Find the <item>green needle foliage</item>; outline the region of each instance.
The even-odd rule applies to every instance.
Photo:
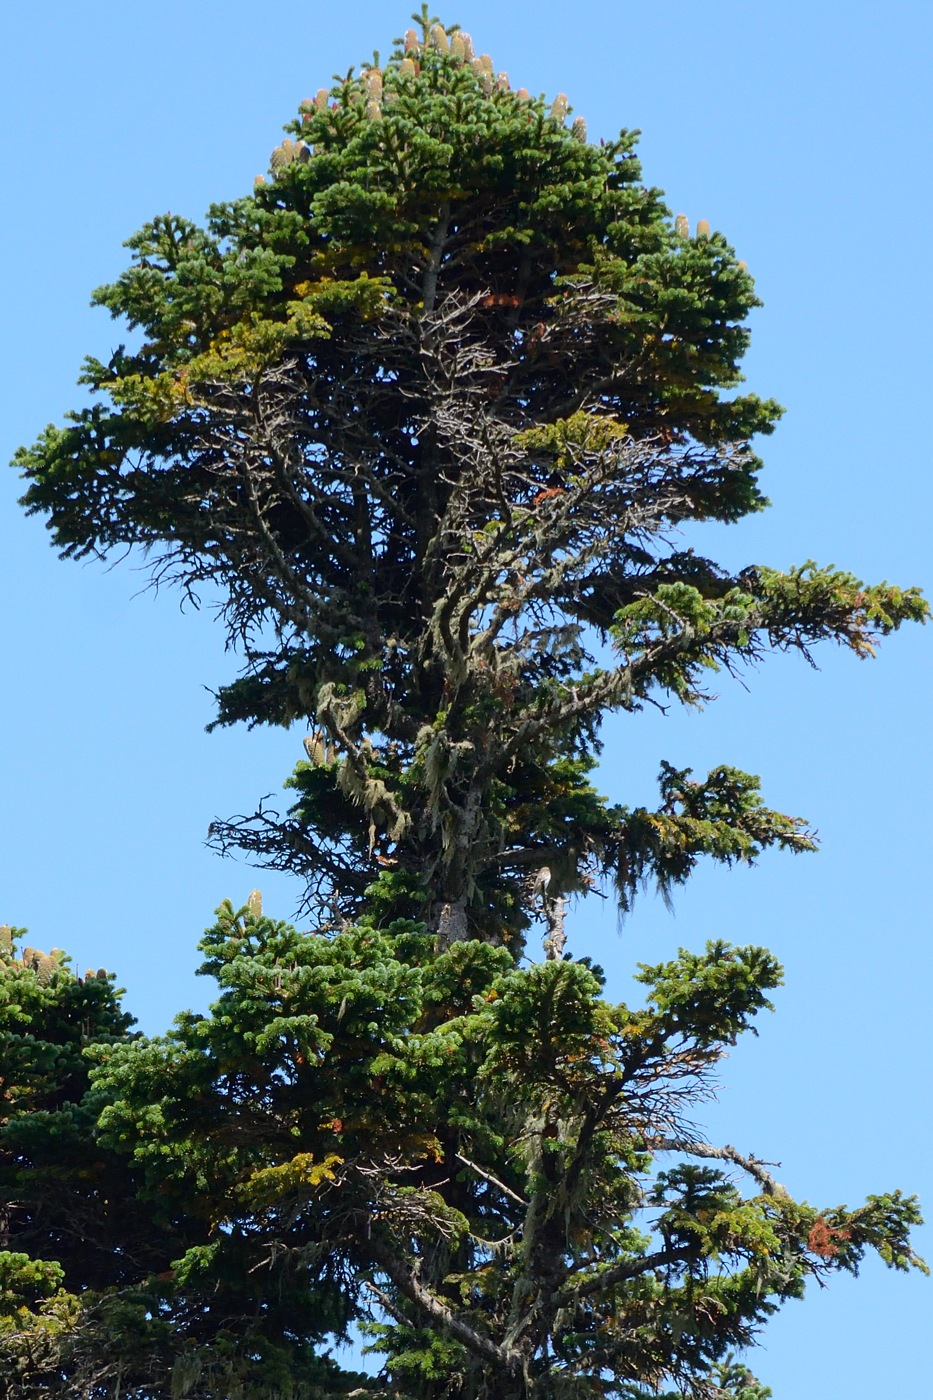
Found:
[[[10,965],[18,1018],[39,1047],[54,1011],[65,1050],[13,1055],[0,1134],[0,1183],[9,1202],[0,1265],[0,1357],[19,1367],[21,1394],[74,1397],[328,1397],[351,1393],[403,1400],[554,1400],[574,1396],[763,1399],[768,1393],[734,1357],[783,1301],[875,1250],[896,1269],[920,1264],[908,1243],[917,1203],[894,1192],[852,1210],[795,1203],[755,1156],[705,1142],[692,1121],[721,1056],[768,1003],[781,969],[766,951],[718,944],[639,973],[642,1006],[607,1003],[600,970],[565,953],[568,899],[612,890],[623,914],[646,884],[669,898],[702,858],[750,862],[767,848],[813,849],[805,822],[766,807],[756,777],[723,764],[702,778],[662,763],[657,809],[612,806],[592,785],[603,715],[653,704],[701,704],[708,675],[833,640],[864,658],[880,638],[928,611],[917,590],[867,584],[833,567],[724,569],[683,542],[691,522],[734,522],[764,506],[751,436],[772,430],[780,407],[737,391],[754,283],[723,236],[672,214],[641,178],[631,132],[595,146],[567,104],[517,92],[459,28],[445,29],[425,11],[393,51],[304,102],[250,196],[212,208],[205,229],[167,214],[130,239],[131,268],[94,298],[131,329],[135,346],[84,367],[95,401],[18,453],[27,509],[47,515],[56,546],[73,558],[140,546],[159,581],[209,593],[244,663],[241,678],[219,690],[217,722],[304,726],[304,756],[289,779],[291,808],[213,824],[214,842],[301,877],[310,932],[225,904],[201,946],[220,995],[207,1016],[182,1015],[163,1039],[132,1038],[106,978],[89,994],[57,961]],[[376,1379],[340,1368],[327,1348],[356,1324],[383,1365]],[[104,1227],[83,1223],[90,1182],[110,1177]],[[525,956],[534,928],[547,956]]]

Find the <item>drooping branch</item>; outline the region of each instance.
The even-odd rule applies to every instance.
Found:
[[[756,1181],[767,1196],[786,1197],[788,1193],[767,1170],[767,1166],[775,1164],[763,1162],[753,1156],[739,1153],[737,1149],[728,1144],[720,1147],[688,1138],[683,1139],[648,1135],[645,1139],[645,1146],[653,1152],[677,1152],[696,1157],[730,1162],[740,1167]]]

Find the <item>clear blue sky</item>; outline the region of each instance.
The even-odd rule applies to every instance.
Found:
[[[785,565],[810,557],[931,591],[929,431],[932,207],[930,178],[933,6],[901,0],[706,0],[593,1],[583,17],[566,3],[473,0],[441,17],[462,22],[518,87],[568,95],[594,137],[640,127],[646,180],[666,190],[672,208],[725,230],[756,277],[766,308],[756,313],[748,384],[789,407],[776,436],[762,444],[773,510],[717,538],[728,562]],[[618,801],[650,800],[659,758],[702,769],[724,760],[762,774],[768,802],[811,819],[824,842],[818,857],[768,859],[753,871],[702,873],[670,914],[649,898],[619,934],[603,909],[576,914],[571,947],[597,955],[621,998],[633,965],[716,936],[767,944],[785,961],[789,982],[760,1035],[725,1064],[721,1099],[704,1114],[712,1136],[783,1163],[778,1175],[796,1194],[828,1206],[898,1185],[922,1193],[933,1216],[933,1077],[928,1029],[933,973],[929,890],[933,631],[914,629],[890,641],[874,664],[824,652],[819,671],[781,657],[740,685],[723,681],[718,702],[699,716],[630,718],[608,725],[603,784]],[[183,1005],[202,1005],[209,989],[193,977],[196,938],[223,896],[239,902],[259,883],[269,912],[291,914],[297,893],[287,882],[214,857],[201,844],[211,817],[251,810],[258,796],[276,791],[300,753],[300,734],[205,733],[212,687],[235,670],[209,614],[180,614],[177,598],[147,594],[132,562],[110,569],[57,562],[39,523],[16,510],[19,485],[10,471],[0,486],[0,643],[5,669],[0,695],[0,920],[29,925],[36,946],[65,945],[79,964],[115,968],[144,1029],[158,1032]],[[2,458],[79,400],[74,382],[83,353],[109,354],[120,333],[87,296],[126,265],[121,243],[149,216],[168,209],[199,218],[210,201],[247,191],[300,100],[405,29],[409,4],[99,0],[94,4],[5,5],[0,34],[0,128],[6,213],[2,221]],[[859,1282],[842,1281],[783,1312],[752,1362],[780,1400],[928,1394],[933,1283],[868,1267]]]

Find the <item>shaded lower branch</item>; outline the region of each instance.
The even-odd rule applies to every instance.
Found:
[[[430,1291],[420,1280],[416,1269],[404,1264],[387,1250],[373,1243],[372,1252],[377,1263],[386,1273],[396,1288],[433,1322],[441,1327],[478,1358],[504,1372],[513,1374],[520,1368],[521,1358],[519,1354],[501,1347],[490,1338],[478,1332],[454,1313],[447,1304]],[[390,1311],[397,1315],[393,1306]]]

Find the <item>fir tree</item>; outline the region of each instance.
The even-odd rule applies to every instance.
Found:
[[[766,1395],[734,1357],[782,1301],[876,1248],[894,1268],[918,1263],[907,1238],[917,1203],[894,1192],[852,1210],[796,1204],[754,1156],[704,1142],[690,1123],[718,1058],[767,1003],[781,970],[766,951],[718,944],[639,973],[646,1008],[608,1004],[599,969],[572,957],[567,900],[611,887],[624,913],[645,883],[669,896],[702,858],[751,862],[764,848],[812,849],[805,823],[765,806],[755,777],[723,764],[701,779],[663,763],[657,810],[610,805],[591,784],[603,716],[656,703],[698,704],[707,674],[832,640],[865,657],[879,638],[927,612],[919,594],[814,565],[728,571],[683,543],[692,522],[735,521],[765,506],[750,438],[773,429],[779,406],[736,391],[754,283],[722,234],[672,214],[641,178],[631,132],[596,146],[567,102],[517,93],[467,35],[423,12],[383,66],[378,57],[304,103],[249,197],[212,208],[205,229],[166,214],[131,239],[132,266],[95,299],[140,334],[140,346],[84,368],[97,402],[19,453],[27,509],[47,514],[57,547],[74,558],[136,545],[149,552],[156,579],[215,589],[244,672],[218,693],[218,722],[304,726],[291,810],[214,824],[214,841],[302,877],[310,933],[265,917],[256,891],[240,912],[226,904],[202,946],[221,995],[208,1017],[182,1016],[164,1039],[116,1043],[93,1071],[94,1150],[126,1163],[128,1199],[178,1242],[170,1266],[74,1277],[68,1325],[35,1393],[151,1397],[380,1395],[425,1400],[557,1400],[557,1396]],[[362,1318],[385,1368],[378,1381],[340,1371],[321,1348]],[[41,1270],[58,1258],[54,1239],[34,1241]]]

